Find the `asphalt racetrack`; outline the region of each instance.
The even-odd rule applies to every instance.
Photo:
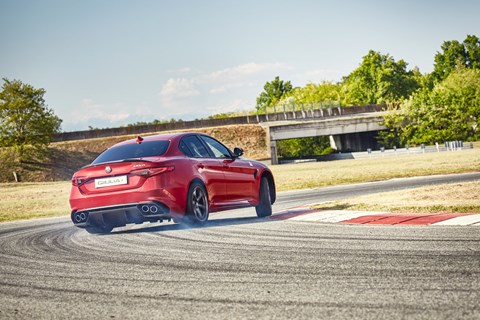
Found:
[[[480,319],[480,227],[354,225],[257,218],[252,208],[212,214],[206,227],[190,229],[172,223],[148,224],[115,230],[111,235],[90,235],[86,231],[73,227],[68,217],[52,218],[0,224],[0,319],[9,319],[219,319]],[[480,173],[393,180],[383,182],[280,193],[274,211],[311,203],[349,197],[355,195],[451,181],[480,180]]]

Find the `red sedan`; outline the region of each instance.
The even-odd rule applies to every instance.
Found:
[[[206,222],[210,212],[254,206],[258,217],[263,217],[271,215],[276,193],[273,175],[267,166],[258,162],[242,158],[243,150],[236,147],[233,152],[217,140],[205,134],[191,133],[178,133],[137,138],[116,144],[103,152],[89,165],[81,169],[73,175],[70,199],[72,222],[77,226],[85,229],[91,233],[109,233],[113,228],[132,223],[138,224],[148,221],[153,222],[173,219],[174,221],[200,225]]]

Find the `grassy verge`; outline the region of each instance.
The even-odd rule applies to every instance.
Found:
[[[327,203],[322,203],[312,207],[319,209],[332,210],[340,209],[345,210],[372,211],[404,213],[480,213],[480,181],[473,182],[448,184],[424,187],[412,189],[388,192],[377,194],[361,196],[349,199]]]
[[[41,217],[68,215],[70,210],[68,201],[71,183],[64,181],[60,182],[34,183],[16,183],[0,184],[0,192],[2,196],[0,203],[0,222]]]
[[[342,184],[384,180],[393,178],[478,171],[480,167],[480,146],[476,145],[476,149],[453,152],[446,152],[403,156],[388,158],[376,158],[356,160],[347,160],[274,166],[271,167],[275,177],[278,191],[318,187]],[[70,210],[68,202],[70,186],[69,180],[59,182],[31,183],[6,183],[0,184],[0,221],[6,221],[50,216],[67,215]],[[479,212],[478,205],[466,204],[458,204],[457,208],[446,209],[446,204],[436,207],[439,200],[431,198],[429,212],[438,212],[451,210],[459,212],[470,212],[470,207],[473,212]],[[458,186],[449,186],[445,189],[451,189],[450,199],[464,199],[470,186],[467,184],[467,190],[462,189]],[[352,209],[389,211],[378,206],[368,207],[366,206],[373,201],[362,201],[351,207]],[[417,210],[423,212],[427,210],[425,206],[416,208],[418,199],[411,205],[411,211]],[[472,189],[477,197],[473,201],[478,203],[479,189]],[[427,192],[434,194],[438,193],[437,186]],[[412,198],[407,196],[404,201],[408,203],[413,203]],[[344,203],[337,206],[349,207],[353,203]],[[411,212],[404,206],[402,212]],[[376,195],[371,199],[384,198]],[[461,209],[462,205],[466,209]]]
[[[383,180],[395,178],[466,172],[478,171],[480,167],[480,148],[460,151],[406,155],[396,157],[374,158],[325,162],[317,162],[272,166],[272,170],[276,180],[278,191],[321,187],[325,186]]]

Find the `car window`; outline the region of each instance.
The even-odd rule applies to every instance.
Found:
[[[182,153],[188,157],[193,157],[193,156],[189,149],[183,140],[182,140],[179,145],[179,149],[183,152]]]
[[[190,154],[191,155],[187,154],[185,155],[190,156],[197,158],[209,158],[210,156],[209,152],[208,151],[200,140],[195,136],[188,136],[184,138],[183,137],[182,141],[186,146],[190,152]]]
[[[141,158],[158,156],[162,156],[167,150],[169,145],[169,141],[147,141],[140,144],[134,143],[125,144],[111,148],[106,150],[97,157],[91,164],[96,164],[116,161],[125,160],[123,159]]]
[[[215,139],[205,136],[201,136],[201,138],[208,146],[211,150],[217,159],[218,158],[231,158],[231,156],[230,152],[227,147],[226,147]]]

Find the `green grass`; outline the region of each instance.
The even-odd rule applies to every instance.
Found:
[[[404,190],[394,191],[368,195],[315,205],[313,207],[317,209],[332,210],[340,209],[343,210],[368,211],[404,213],[480,213],[480,180],[471,182],[448,184],[437,185]]]
[[[384,180],[393,178],[478,171],[480,167],[480,146],[477,142],[475,149],[459,151],[410,155],[395,157],[308,163],[289,165],[279,165],[271,167],[275,177],[278,191],[318,187],[342,184]],[[0,184],[0,221],[7,221],[51,216],[68,215],[70,211],[68,200],[71,185],[69,180],[58,182],[34,183],[8,183]],[[460,190],[452,195],[459,197],[463,196],[464,192]],[[432,200],[433,207],[436,200]],[[471,210],[477,210],[476,206]]]
[[[307,163],[271,166],[275,178],[278,191],[321,187],[334,185],[384,180],[395,178],[429,175],[478,171],[480,167],[480,148],[461,151],[404,155],[396,157],[374,158],[321,162],[311,162]]]
[[[0,193],[2,197],[0,201],[0,221],[8,221],[44,217],[57,216],[69,214],[70,210],[68,201],[71,183],[68,181],[63,181],[59,182],[33,183],[17,183],[0,184]]]

